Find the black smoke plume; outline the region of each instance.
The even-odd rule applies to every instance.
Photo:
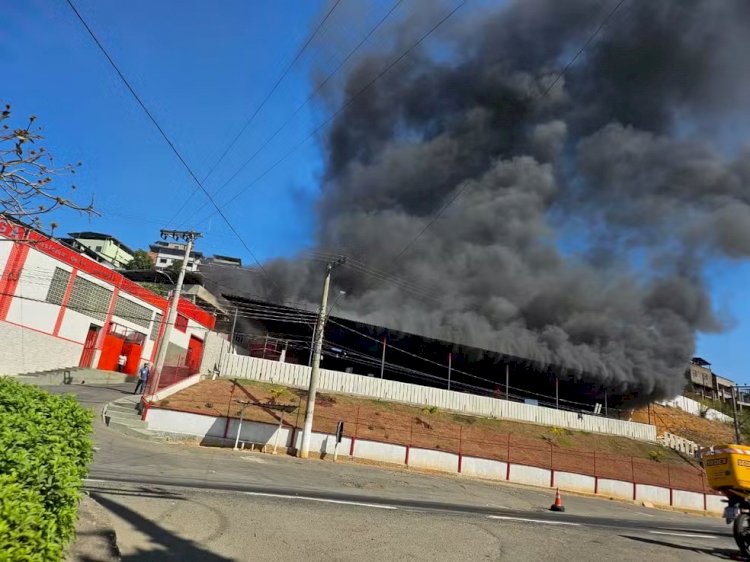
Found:
[[[338,315],[563,366],[569,376],[594,377],[613,391],[653,398],[674,395],[683,388],[685,367],[694,351],[696,331],[719,331],[725,323],[714,313],[705,282],[708,266],[718,260],[745,259],[750,252],[750,151],[725,132],[747,111],[750,89],[750,2],[726,0],[625,1],[562,77],[559,73],[616,4],[600,0],[520,0],[482,13],[458,11],[429,42],[417,49],[362,94],[356,94],[414,40],[417,27],[438,19],[446,4],[432,3],[394,27],[392,48],[372,52],[351,66],[339,90],[323,101],[334,106],[358,95],[332,124],[324,140],[326,164],[318,207],[316,250],[345,254],[411,282],[430,298],[346,268],[336,271],[335,286],[348,292],[337,304]],[[323,268],[320,262],[282,259],[266,265],[274,284],[263,289],[275,300],[318,301]],[[402,249],[430,224],[417,241],[399,258]]]

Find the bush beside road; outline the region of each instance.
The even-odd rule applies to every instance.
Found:
[[[62,560],[67,546],[74,537],[78,507],[84,480],[93,457],[92,430],[92,413],[80,405],[74,397],[52,395],[36,387],[21,384],[9,378],[0,378],[0,559],[11,561],[20,560],[52,562]]]

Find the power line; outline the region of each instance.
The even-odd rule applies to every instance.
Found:
[[[77,17],[99,49],[103,54],[133,97],[152,123],[193,180],[215,208],[217,212],[261,270],[267,276],[267,272],[253,251],[246,243],[239,233],[206,189],[178,150],[175,145],[126,78],[115,62],[71,0],[65,0]]]
[[[223,206],[229,205],[245,192],[256,184],[264,177],[273,170],[293,153],[302,146],[355,101],[364,92],[387,73],[396,65],[420,45],[435,31],[461,8],[467,2],[464,0],[454,8],[416,41],[389,64],[360,90],[349,98],[347,102],[340,107],[331,115],[310,132],[305,138],[295,145],[273,164],[242,189],[223,204]],[[213,216],[216,212],[213,212],[202,220],[207,220]]]
[[[329,81],[371,37],[376,31],[402,3],[404,0],[398,0],[390,9],[370,30],[365,36],[346,56],[326,78],[318,84],[314,91],[310,93],[304,102],[298,106],[290,116],[276,129],[274,133],[267,138],[235,172],[220,186],[214,192],[215,197],[242,172],[248,164],[253,161],[258,154],[290,123],[303,107],[307,105]],[[193,216],[201,212],[205,205],[191,215]],[[190,219],[187,219],[180,224],[186,224]],[[177,213],[181,212],[185,205],[183,205]]]
[[[234,146],[265,105],[281,83],[323,26],[338,6],[341,0],[336,0],[328,11],[325,16],[318,24],[302,46],[298,49],[296,54],[283,71],[272,87],[254,111],[246,120],[240,130],[228,145],[203,179],[203,183],[209,178],[228,153]],[[173,222],[198,190],[194,189],[186,199],[169,222]]]

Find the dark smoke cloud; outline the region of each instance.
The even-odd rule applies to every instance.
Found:
[[[333,123],[325,139],[326,168],[318,208],[317,249],[344,253],[417,284],[438,299],[429,300],[346,269],[337,270],[335,284],[349,292],[339,303],[340,313],[351,318],[521,356],[565,367],[569,376],[593,377],[614,391],[658,398],[680,392],[697,331],[717,331],[723,326],[713,310],[703,277],[710,261],[743,258],[750,254],[750,153],[733,156],[721,150],[716,134],[704,134],[706,126],[730,121],[747,108],[750,74],[750,4],[744,0],[627,1],[563,78],[543,96],[558,73],[615,3],[596,0],[524,0],[467,18],[441,33],[439,42],[411,55],[359,97]],[[267,264],[275,283],[273,299],[317,301],[322,264],[294,259]],[[398,30],[391,51],[373,52],[350,69],[336,99],[346,100],[386,66],[414,36],[415,22],[428,22],[434,12],[414,12]],[[461,195],[396,264],[394,258],[430,221],[439,208],[460,191]]]

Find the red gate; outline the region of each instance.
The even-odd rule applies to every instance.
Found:
[[[99,331],[99,327],[92,324],[89,328],[84,345],[83,350],[79,364],[79,367],[90,368],[92,364],[96,342]]]

